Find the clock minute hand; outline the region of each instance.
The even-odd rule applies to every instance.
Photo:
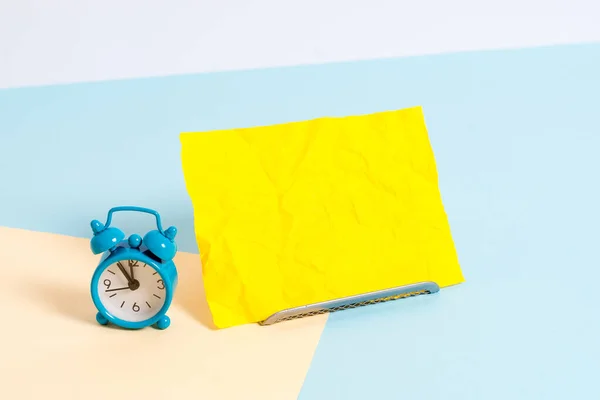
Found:
[[[130,286],[134,284],[134,280],[132,278],[127,272],[121,262],[117,262],[118,267],[123,274],[126,278]]]
[[[110,289],[105,290],[105,292],[110,292],[123,290],[130,289],[128,285],[127,287],[120,288]]]

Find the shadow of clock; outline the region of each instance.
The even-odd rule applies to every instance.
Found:
[[[26,296],[29,303],[35,303],[37,308],[44,312],[48,312],[79,321],[97,325],[95,317],[97,311],[94,305],[87,285],[79,287],[61,285],[50,282],[41,281],[36,283],[30,282],[23,286],[20,294]],[[206,300],[202,278],[201,266],[198,256],[183,254],[178,259],[179,282],[176,290],[172,307],[178,307],[207,328],[216,329]]]
[[[180,307],[197,321],[209,329],[216,329],[212,319],[212,315],[208,306],[205,294],[200,256],[196,254],[186,253],[178,253],[174,261],[177,267],[178,273],[178,285],[174,295],[173,306]]]
[[[33,282],[29,280],[21,285],[17,293],[22,297],[21,301],[27,304],[31,304],[40,311],[84,322],[97,324],[95,317],[97,312],[90,295],[89,284],[87,280],[80,286],[68,285],[63,282],[53,282],[48,280],[40,279]],[[178,253],[175,259],[179,276],[178,283],[171,308],[179,308],[208,329],[216,329],[212,320],[212,316],[206,300],[202,276],[202,270],[199,255],[187,253]],[[87,275],[81,277],[87,279]]]

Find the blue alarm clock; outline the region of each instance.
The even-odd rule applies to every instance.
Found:
[[[150,209],[132,206],[123,206],[110,209],[105,225],[95,219],[91,223],[93,237],[91,241],[91,249],[94,254],[103,254],[91,280],[91,297],[98,312],[95,319],[102,325],[110,323],[128,329],[138,329],[153,325],[159,329],[166,329],[170,324],[170,319],[166,314],[171,304],[178,279],[177,271],[173,259],[177,251],[175,240],[177,229],[172,226],[163,231],[159,213]],[[143,238],[137,234],[132,234],[125,241],[125,234],[117,228],[110,226],[113,213],[121,211],[132,211],[155,215],[157,228],[147,233]]]

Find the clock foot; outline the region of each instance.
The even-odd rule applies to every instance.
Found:
[[[101,325],[107,325],[108,321],[102,314],[98,312],[96,315],[96,321]]]
[[[158,329],[162,330],[168,328],[170,324],[170,318],[166,315],[164,315],[156,322],[155,327]]]

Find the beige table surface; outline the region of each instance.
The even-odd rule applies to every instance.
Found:
[[[167,399],[297,399],[327,317],[323,315],[269,326],[248,325],[221,330],[214,330],[204,295],[199,255],[179,253],[175,260],[181,278],[170,312],[171,326],[163,331],[150,328],[132,331],[100,326],[95,321],[96,312],[90,296],[89,282],[100,257],[91,253],[88,240],[52,234],[0,227],[0,303],[2,307],[2,337],[0,341],[0,381],[3,399]]]

